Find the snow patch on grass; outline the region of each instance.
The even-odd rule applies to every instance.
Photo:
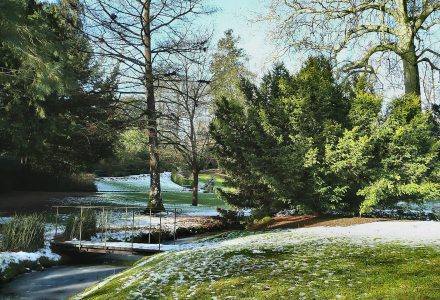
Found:
[[[9,280],[18,275],[32,269],[42,269],[43,266],[52,265],[56,264],[61,258],[61,256],[51,251],[50,246],[50,241],[53,237],[55,233],[55,225],[50,223],[45,223],[44,244],[44,248],[41,249],[35,252],[26,252],[22,251],[16,252],[4,251],[6,252],[0,252],[0,282],[3,280]],[[58,224],[58,232],[63,230],[64,226]],[[13,220],[12,216],[8,221]]]
[[[96,179],[95,183],[97,188],[98,192],[125,191],[131,191],[148,192],[150,185],[150,174],[141,174],[139,175],[134,175],[123,177],[104,177]],[[162,190],[167,191],[182,191],[183,187],[175,183],[171,179],[171,172],[165,172],[161,174],[161,186]]]
[[[314,235],[321,237],[332,238],[347,238],[352,240],[367,239],[374,239],[375,241],[390,242],[397,241],[395,242],[422,244],[440,244],[440,222],[432,221],[384,221],[350,226],[346,227],[325,227],[303,228],[296,231],[301,234]]]
[[[0,252],[0,272],[2,272],[12,263],[19,263],[23,261],[36,261],[43,257],[55,262],[60,260],[61,256],[52,252],[50,249],[42,249],[36,252]]]
[[[440,244],[440,222],[430,221],[385,221],[383,222],[377,222],[340,227],[329,227],[325,226],[295,229],[271,231],[272,232],[252,235],[243,238],[227,240],[220,243],[219,246],[238,246],[242,245],[249,246],[254,243],[260,247],[281,247],[286,245],[299,243],[310,240],[340,238],[346,239],[352,242],[356,242],[361,243],[366,242],[375,244],[389,242],[397,242],[407,244]]]
[[[118,273],[111,276],[103,280],[82,294],[72,298],[73,300],[77,300],[82,299],[92,293],[109,283],[111,281],[120,277],[124,275],[126,275],[127,271],[119,273]],[[148,263],[161,257],[165,253],[161,253],[161,254],[156,255],[147,259],[142,260],[140,263],[136,264],[133,268],[136,268],[141,267]]]
[[[338,290],[346,287],[340,285],[340,279],[346,281],[348,287],[368,289],[369,285],[346,270],[357,270],[355,262],[345,257],[350,256],[362,263],[364,258],[374,260],[376,255],[391,255],[399,249],[418,249],[417,245],[440,245],[440,222],[404,222],[392,221],[356,225],[345,227],[322,227],[282,230],[259,233],[235,232],[219,237],[179,247],[181,251],[162,254],[128,270],[116,278],[94,288],[93,291],[105,287],[106,291],[116,293],[123,298],[133,298],[138,297],[153,299],[174,295],[174,298],[206,298],[206,292],[215,296],[227,286],[229,292],[238,295],[241,291],[232,286],[232,282],[248,285],[261,292],[272,290],[273,278],[280,278],[279,283],[291,288],[290,291],[301,298],[315,296],[325,289],[333,292],[332,299],[342,294]],[[391,245],[390,251],[381,252],[373,248]],[[91,294],[78,295],[78,300]]]
[[[3,225],[8,223],[12,221],[13,219],[13,217],[6,216],[2,216],[1,218],[0,216],[0,225]]]

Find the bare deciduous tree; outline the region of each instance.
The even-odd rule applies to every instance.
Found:
[[[398,56],[402,63],[405,92],[421,95],[419,65],[424,63],[434,70],[440,70],[439,32],[440,2],[435,0],[272,0],[270,19],[275,21],[277,37],[288,41],[287,48],[303,49],[321,52],[328,52],[338,63],[339,70],[347,74],[355,72],[376,72],[371,63],[373,56],[379,56],[380,61],[384,55]]]
[[[83,27],[85,32],[94,43],[96,54],[109,58],[111,63],[119,63],[121,78],[120,93],[132,95],[143,94],[146,100],[146,105],[140,117],[145,116],[147,119],[149,143],[149,153],[150,185],[149,206],[161,209],[163,205],[161,196],[158,145],[157,121],[159,116],[165,112],[157,112],[156,107],[155,91],[157,82],[170,76],[173,72],[168,69],[168,61],[177,54],[182,55],[203,49],[206,41],[191,39],[190,35],[192,22],[197,15],[210,13],[203,5],[204,0],[82,0],[82,6],[84,13]],[[76,5],[76,1],[72,0],[72,5]]]
[[[179,59],[173,61],[173,66],[177,71],[174,80],[167,81],[162,87],[161,99],[167,110],[173,113],[167,115],[161,125],[161,138],[165,144],[171,145],[175,150],[179,152],[187,166],[191,170],[193,179],[192,188],[192,206],[198,206],[199,173],[205,164],[210,145],[209,125],[211,121],[210,111],[212,98],[210,93],[209,84],[211,79],[209,69],[209,57],[207,53],[193,53],[190,55],[184,56],[180,56]]]

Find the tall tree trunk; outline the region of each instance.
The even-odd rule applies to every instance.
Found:
[[[421,93],[420,80],[419,73],[419,69],[417,61],[417,57],[414,44],[412,43],[408,50],[402,56],[404,76],[405,94],[414,94],[420,97]]]
[[[148,207],[162,210],[164,208],[161,195],[159,161],[158,146],[156,106],[154,92],[154,81],[152,64],[151,45],[150,18],[150,4],[151,0],[146,0],[144,6],[144,14],[143,18],[145,54],[145,83],[147,94],[147,107],[148,129],[149,159],[150,181],[150,189]]]
[[[197,169],[193,169],[192,173],[193,177],[192,190],[192,206],[197,206],[198,204],[198,194],[199,176],[199,172]]]

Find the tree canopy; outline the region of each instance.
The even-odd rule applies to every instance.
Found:
[[[18,160],[23,164],[56,172],[73,172],[83,170],[92,163],[111,153],[114,138],[110,128],[117,124],[112,108],[116,100],[114,90],[117,83],[113,75],[104,76],[95,63],[90,50],[91,46],[79,30],[65,19],[66,9],[63,4],[44,4],[33,1],[6,1],[1,4],[8,7],[8,17],[2,19],[5,25],[16,30],[10,38],[2,32],[0,71],[0,156]]]
[[[326,0],[311,1],[307,0],[273,0],[269,19],[274,22],[274,26],[279,42],[286,47],[302,50],[316,55],[316,53],[327,53],[338,65],[340,72],[350,75],[354,73],[363,72],[378,74],[381,67],[390,70],[402,70],[405,92],[421,96],[420,77],[419,67],[424,64],[429,68],[439,71],[440,65],[440,54],[438,44],[438,30],[440,11],[440,5],[438,1],[421,0],[414,1],[398,0],[382,0],[378,1],[360,0],[353,1],[349,0],[336,1]],[[402,66],[396,65],[398,61]]]
[[[436,134],[436,123],[429,112],[425,113],[420,110],[418,96],[407,96],[390,101],[386,114],[382,112],[382,98],[372,92],[366,77],[359,77],[349,85],[336,82],[330,62],[322,57],[315,57],[309,59],[298,73],[290,75],[283,65],[277,65],[265,76],[258,87],[246,80],[241,83],[246,102],[241,103],[234,99],[218,98],[216,104],[216,114],[211,128],[216,144],[215,150],[221,167],[225,169],[233,186],[237,188],[238,192],[222,192],[223,196],[232,204],[242,207],[251,207],[261,211],[274,212],[284,207],[295,207],[319,213],[338,211],[361,213],[367,212],[377,205],[406,201],[421,202],[439,197],[439,140]]]

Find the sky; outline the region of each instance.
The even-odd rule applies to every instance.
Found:
[[[249,69],[259,77],[266,71],[270,69],[273,63],[277,61],[275,57],[276,49],[270,38],[270,33],[265,23],[252,21],[259,14],[263,14],[267,12],[267,7],[270,2],[269,0],[209,0],[208,4],[219,9],[215,14],[206,17],[205,22],[214,28],[214,42],[221,38],[226,30],[233,29],[234,33],[241,38],[239,46],[244,49],[249,58]]]
[[[271,0],[207,0],[208,4],[218,8],[218,11],[213,15],[207,16],[205,22],[214,28],[214,43],[223,36],[224,30],[233,29],[235,34],[241,36],[240,47],[244,49],[249,58],[249,69],[260,79],[264,73],[270,70],[273,63],[280,60],[277,56],[276,46],[271,40],[270,32],[268,29],[268,24],[264,22],[258,22],[252,21],[259,14],[267,14]],[[286,55],[281,59],[290,71],[298,71],[302,64],[303,57],[297,53],[288,56]],[[397,88],[385,82],[382,87],[385,98],[393,98],[403,93],[403,82],[401,88]],[[434,34],[440,34],[440,27]]]

